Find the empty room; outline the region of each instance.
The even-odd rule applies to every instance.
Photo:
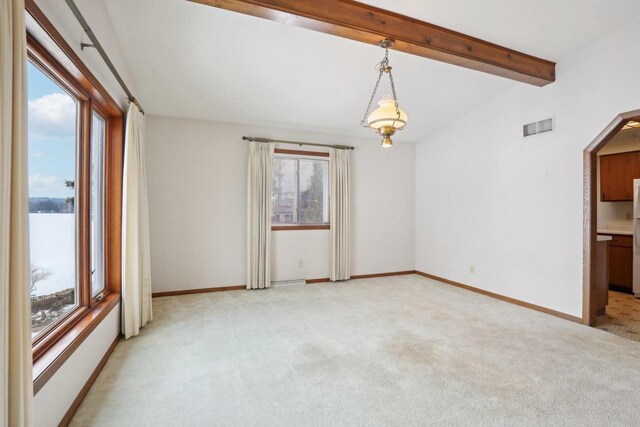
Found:
[[[0,0],[0,427],[111,426],[640,426],[640,387],[640,2],[636,0],[405,0]]]

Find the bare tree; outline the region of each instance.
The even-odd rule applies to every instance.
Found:
[[[32,297],[36,289],[37,283],[46,280],[52,274],[51,271],[45,269],[40,266],[36,263],[33,264],[31,264],[30,271],[31,272],[30,277],[30,293]]]
[[[71,196],[66,198],[66,203],[70,206],[71,210],[71,212],[73,212],[75,201],[75,197]],[[75,189],[75,180],[65,180],[65,186],[70,189],[73,190]]]

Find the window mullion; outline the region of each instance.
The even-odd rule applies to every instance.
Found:
[[[78,184],[76,192],[78,199],[76,204],[78,223],[78,240],[77,244],[78,250],[77,256],[78,262],[78,286],[79,296],[78,301],[80,305],[87,307],[91,305],[91,220],[90,216],[91,186],[91,124],[92,112],[91,101],[81,101],[79,144]]]
[[[296,164],[295,171],[296,177],[295,182],[296,186],[295,189],[296,199],[295,197],[296,202],[295,209],[296,215],[296,219],[295,224],[300,224],[300,218],[299,214],[300,200],[299,187],[300,189],[299,180],[300,176],[299,169],[299,165],[300,159],[296,159],[295,164]]]

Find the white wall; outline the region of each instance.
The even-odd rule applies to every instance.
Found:
[[[640,87],[637,76],[640,68],[640,55],[634,55],[640,35],[640,18],[636,19],[559,62],[556,82],[543,88],[521,84],[426,138],[416,146],[416,269],[576,316],[582,315],[582,260],[583,180],[582,151],[618,113],[640,108]],[[556,119],[557,132],[522,140],[522,124],[553,115]],[[413,123],[429,119],[415,117]]]
[[[598,174],[597,181],[598,195],[597,218],[598,230],[629,231],[633,228],[632,224],[633,202],[629,201],[623,202],[604,202],[600,200],[600,162],[598,158]],[[640,129],[636,130],[629,130],[622,131],[606,144],[598,153],[599,156],[609,154],[640,150]]]
[[[103,320],[37,394],[34,401],[34,410],[35,426],[56,426],[73,402],[107,350],[109,346],[120,333],[120,307],[118,306]],[[89,42],[88,38],[65,3],[58,0],[36,0],[36,3],[85,64],[123,109],[127,107],[126,97],[123,91],[100,57],[95,49],[80,50],[80,41]],[[135,84],[124,62],[120,47],[103,2],[90,0],[77,0],[76,3],[130,89],[135,93]]]
[[[353,275],[414,269],[414,176],[414,145],[400,142],[403,138],[397,137],[397,147],[390,150],[381,149],[376,135],[358,138],[185,119],[148,116],[146,152],[150,207],[151,261],[154,292],[244,284],[246,276],[246,190],[247,144],[240,139],[246,135],[315,142],[349,144],[358,147],[352,152],[353,200]],[[273,280],[305,279],[329,277],[329,230],[273,232]],[[298,269],[300,259],[304,266]]]
[[[40,427],[57,426],[97,366],[120,331],[120,305],[118,304],[103,320],[76,350],[49,381],[39,391],[34,398],[34,427]]]

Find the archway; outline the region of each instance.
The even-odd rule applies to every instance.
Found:
[[[583,210],[584,214],[583,227],[583,323],[590,326],[594,325],[596,320],[594,299],[592,289],[596,280],[596,255],[597,233],[597,203],[598,199],[597,188],[597,153],[607,143],[630,121],[640,121],[640,109],[620,114],[583,150],[583,183],[584,199]]]

